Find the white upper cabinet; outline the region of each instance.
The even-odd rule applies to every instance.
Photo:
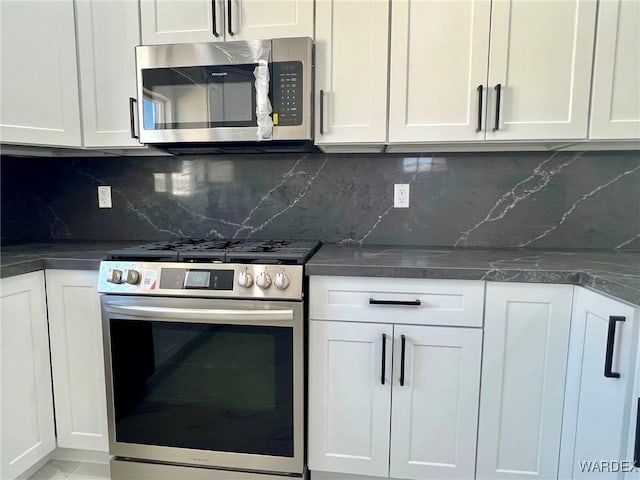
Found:
[[[157,44],[204,42],[300,37],[313,37],[313,0],[140,0],[140,8],[142,32],[142,43],[146,45]]]
[[[391,47],[389,113],[389,142],[435,142],[484,140],[484,131],[477,131],[481,122],[484,129],[484,114],[480,101],[485,92],[480,93],[478,87],[486,87],[491,2],[487,0],[450,1],[446,0],[398,0],[393,2],[391,29]]]
[[[585,471],[581,468],[581,462],[609,460],[633,462],[633,455],[626,447],[629,437],[630,429],[635,435],[635,413],[638,407],[638,397],[633,396],[639,323],[640,317],[633,307],[600,294],[578,287],[575,294],[567,375],[565,405],[562,428],[563,434],[559,478],[586,479],[622,479],[622,473],[613,471],[596,473]],[[628,478],[639,478],[636,473]]]
[[[594,43],[597,0],[494,0],[492,4],[491,37],[488,84],[487,140],[520,140],[583,139],[587,137],[592,60]]]
[[[0,1],[0,99],[0,142],[7,143],[60,146],[81,146],[81,139],[73,0],[42,1]]]
[[[600,2],[598,14],[598,27],[593,78],[590,138],[597,139],[640,139],[640,34],[640,3],[636,0],[608,0]]]
[[[316,0],[316,32],[315,53],[316,63],[315,106],[315,137],[317,145],[348,143],[385,143],[387,135],[387,77],[389,0]]]
[[[482,367],[476,478],[490,480],[524,480],[533,478],[548,479],[557,478],[571,312],[573,285],[501,283],[488,282],[486,292],[485,331]]]
[[[231,17],[231,30],[234,34],[229,36],[229,24],[227,24],[227,35],[226,40],[255,40],[277,38],[300,37],[313,37],[314,25],[314,0],[227,0],[227,8],[231,8],[231,15],[227,14],[227,23]]]
[[[389,113],[389,143],[511,141],[566,140],[587,138],[592,60],[595,34],[596,0],[471,0],[453,1],[431,0],[397,0],[392,7]]]
[[[224,2],[220,0],[140,0],[140,6],[142,41],[143,45],[218,41],[224,39]]]
[[[100,0],[76,0],[77,30],[82,113],[83,119],[83,138],[85,147],[141,147],[140,142],[131,136],[129,98],[136,98],[135,46],[140,44],[138,4],[129,0],[112,0],[107,2]]]

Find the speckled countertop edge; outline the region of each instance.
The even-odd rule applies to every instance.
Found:
[[[590,251],[554,251],[511,249],[469,249],[369,246],[360,247],[331,245],[324,245],[305,266],[306,275],[364,276],[496,281],[505,282],[552,283],[581,285],[635,305],[640,305],[640,253],[632,252]],[[141,242],[59,242],[55,243],[35,243],[9,246],[0,248],[0,278],[47,269],[97,270],[101,261],[110,250]]]

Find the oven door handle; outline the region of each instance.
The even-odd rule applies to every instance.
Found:
[[[237,322],[268,321],[272,322],[277,321],[291,321],[295,318],[293,310],[244,310],[222,309],[200,309],[178,308],[143,306],[123,306],[105,305],[105,310],[110,313],[121,314],[138,317],[151,318],[158,320],[164,320],[198,322],[204,323],[213,322]]]

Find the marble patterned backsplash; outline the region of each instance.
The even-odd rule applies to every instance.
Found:
[[[155,157],[33,158],[0,157],[1,209],[0,233],[3,244],[32,241],[69,240],[150,240],[188,237],[316,239],[329,243],[345,244],[492,247],[640,249],[640,151],[626,152],[494,153],[341,155],[307,154]],[[393,187],[396,182],[410,184],[410,208],[393,209]],[[100,184],[112,187],[113,209],[98,209],[97,188]]]

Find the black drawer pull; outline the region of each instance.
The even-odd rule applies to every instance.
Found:
[[[383,385],[385,384],[386,362],[386,334],[382,334],[382,357],[381,378],[381,384]]]
[[[478,96],[478,110],[477,125],[476,132],[480,132],[482,129],[482,124],[483,102],[483,85],[479,85],[477,88]]]
[[[217,0],[212,0],[212,32],[215,37],[219,37],[219,33],[217,31],[217,23],[216,8],[216,4]]]
[[[637,414],[636,423],[635,448],[634,446],[634,467],[640,468],[640,398],[638,398]]]
[[[228,26],[227,24],[228,29],[227,30],[230,36],[233,36],[234,34],[232,27],[232,0],[228,0],[227,3],[227,20]]]
[[[604,372],[604,376],[608,378],[620,378],[620,373],[612,371],[613,356],[614,352],[614,347],[616,331],[616,323],[619,321],[623,322],[627,319],[623,316],[610,316],[609,319],[607,340],[605,362]]]
[[[495,87],[496,104],[495,117],[495,122],[494,126],[493,131],[497,131],[499,130],[500,120],[499,122],[500,116],[501,91],[502,85],[498,83]]]
[[[405,380],[405,363],[406,343],[406,339],[405,335],[401,335],[401,356],[400,379],[400,386],[404,386]]]
[[[411,301],[409,300],[381,300],[370,298],[368,303],[371,305],[383,305],[406,306],[420,306],[422,301],[418,300]]]

